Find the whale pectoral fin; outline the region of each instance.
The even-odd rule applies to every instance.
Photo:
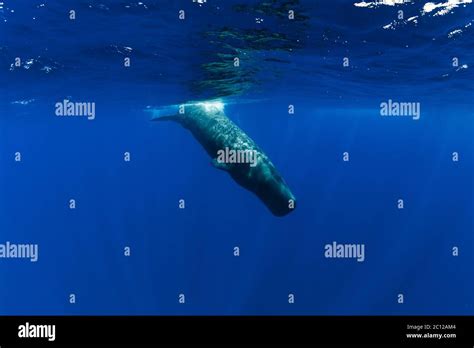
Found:
[[[229,171],[229,166],[225,163],[218,162],[216,158],[212,159],[212,164],[215,168],[226,171]]]

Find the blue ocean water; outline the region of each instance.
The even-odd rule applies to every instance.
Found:
[[[0,102],[0,243],[38,244],[38,260],[0,258],[0,315],[29,314],[190,314],[213,315],[312,314],[333,315],[474,314],[473,123],[474,5],[469,1],[440,2],[435,8],[427,1],[396,1],[363,2],[343,0],[259,1],[242,0],[174,1],[0,1],[0,77],[3,85]],[[175,123],[150,122],[150,111],[194,100],[216,100],[225,104],[225,114],[255,140],[275,164],[298,199],[296,210],[283,218],[274,217],[255,196],[237,185],[225,172],[214,169],[207,154],[189,132]],[[95,103],[96,118],[55,116],[55,104],[64,100]],[[325,257],[325,246],[334,242],[365,245],[365,260]],[[381,104],[390,101],[420,104],[420,117],[381,117]],[[185,199],[185,209],[179,209],[179,200]],[[130,153],[130,161],[124,161],[124,152]]]

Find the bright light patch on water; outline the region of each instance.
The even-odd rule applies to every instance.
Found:
[[[221,113],[224,109],[225,105],[221,100],[202,102],[195,103],[179,104],[165,106],[157,108],[150,105],[146,107],[146,111],[152,113],[152,119],[157,119],[164,116],[171,116],[180,114],[180,110],[184,105],[184,111],[187,106],[196,106],[203,107],[206,113],[207,112],[220,111]]]
[[[435,3],[437,4],[430,2],[426,3],[423,8],[423,13],[429,13],[436,9],[440,9],[433,15],[438,16],[440,16],[448,14],[450,12],[461,5],[465,6],[472,3],[472,0],[449,0],[443,3]]]
[[[435,9],[434,16],[440,16],[445,15],[449,13],[454,9],[462,5],[465,6],[472,3],[472,0],[446,0],[448,1],[436,3],[432,2],[426,2],[421,10],[421,14],[424,15],[428,13],[432,13]],[[363,1],[354,3],[354,6],[364,8],[376,8],[383,5],[390,6],[402,5],[414,2],[411,0],[377,0],[370,2]]]
[[[354,3],[354,6],[359,7],[363,7],[372,8],[377,7],[382,5],[391,6],[399,5],[409,3],[412,1],[410,0],[376,0],[378,1],[369,2],[365,2],[365,1]]]
[[[215,101],[211,102],[205,102],[196,104],[196,105],[204,107],[204,108],[206,112],[210,112],[215,110],[219,111],[223,111],[224,109],[224,104],[220,101]]]

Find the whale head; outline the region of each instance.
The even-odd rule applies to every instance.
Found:
[[[281,175],[278,172],[272,163],[268,160],[261,158],[255,168],[251,170],[252,182],[253,182],[251,190],[255,192],[260,199],[272,213],[274,216],[285,216],[294,210],[296,206],[296,199]]]

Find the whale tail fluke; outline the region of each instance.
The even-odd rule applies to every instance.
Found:
[[[177,107],[173,106],[170,106],[162,108],[156,109],[155,108],[145,110],[151,113],[151,117],[150,120],[153,121],[172,121],[179,122],[179,118],[180,119]]]

